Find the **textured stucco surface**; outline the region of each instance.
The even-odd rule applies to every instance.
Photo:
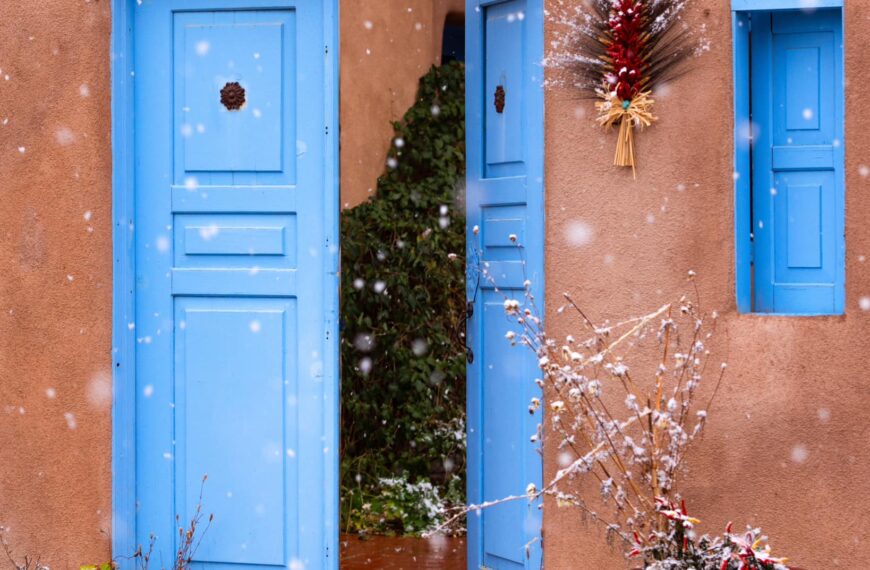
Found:
[[[77,563],[106,561],[109,555],[111,424],[111,176],[109,72],[110,3],[106,0],[24,0],[0,3],[0,265],[0,524],[10,527],[8,538],[17,554],[40,555],[53,569],[78,568]]]
[[[859,309],[859,298],[870,294],[870,267],[863,256],[870,256],[870,180],[860,174],[862,164],[870,164],[870,104],[857,88],[870,79],[865,63],[870,43],[870,24],[857,2],[846,2],[846,181],[847,309],[844,317],[814,318],[763,317],[737,314],[734,295],[733,124],[730,2],[723,0],[696,1],[689,20],[707,26],[712,50],[695,61],[695,69],[657,97],[656,112],[661,122],[637,137],[638,176],[611,166],[616,133],[604,133],[595,125],[593,104],[565,91],[553,90],[547,94],[546,139],[547,292],[550,325],[559,337],[573,331],[554,310],[562,293],[569,290],[596,319],[636,315],[688,292],[686,271],[697,270],[703,306],[721,313],[715,348],[719,358],[730,363],[725,385],[711,415],[705,439],[688,457],[690,483],[684,487],[691,508],[703,521],[701,532],[721,532],[726,522],[759,525],[771,536],[776,553],[790,556],[795,565],[807,568],[865,568],[870,557],[870,484],[870,448],[866,418],[870,400],[866,362],[870,340],[870,313]],[[594,524],[581,522],[578,512],[548,504],[544,511],[545,557],[547,569],[625,568],[625,561],[605,544],[603,533]],[[571,246],[570,234],[580,222],[593,230],[588,245]],[[557,451],[551,445],[546,451],[546,472],[551,477],[557,467]]]
[[[400,118],[414,101],[419,78],[433,65],[440,62],[442,33],[446,16],[451,13],[464,13],[464,0],[341,0],[341,202],[343,207],[351,207],[365,200],[376,191],[377,178],[383,173],[393,131],[391,122]]]

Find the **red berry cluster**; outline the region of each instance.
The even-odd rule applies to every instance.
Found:
[[[640,55],[643,51],[645,38],[644,31],[644,26],[646,18],[646,6],[644,0],[612,0],[612,7],[608,24],[612,38],[607,50],[612,63],[613,75],[610,79],[619,98],[624,101],[632,99],[640,90],[645,64]]]

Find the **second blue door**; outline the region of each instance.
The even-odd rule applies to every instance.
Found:
[[[536,433],[541,414],[529,415],[530,398],[541,395],[533,379],[541,375],[534,352],[524,347],[512,347],[505,337],[508,331],[517,329],[516,322],[505,314],[504,302],[507,297],[525,303],[526,279],[539,309],[543,309],[544,274],[543,147],[543,66],[543,3],[539,0],[468,0],[467,5],[467,213],[470,274],[467,297],[473,302],[467,329],[473,356],[468,366],[468,498],[471,503],[488,502],[524,494],[529,484],[541,487],[542,461],[531,438]],[[492,506],[468,517],[469,569],[517,570],[541,568],[542,551],[540,536],[541,516],[538,503],[523,499]],[[479,263],[485,265],[488,275],[475,279]]]
[[[334,212],[337,202],[331,179],[330,126],[327,104],[331,100],[324,9],[322,1],[206,0],[144,0],[135,9],[135,190],[136,314],[136,385],[137,541],[145,546],[155,534],[154,567],[170,566],[179,545],[178,527],[186,524],[196,509],[204,475],[203,512],[215,517],[194,557],[194,567],[203,570],[337,567],[335,533],[337,386],[333,311],[336,305]]]

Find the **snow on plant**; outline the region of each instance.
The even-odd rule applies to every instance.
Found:
[[[448,481],[442,485],[435,485],[429,479],[417,477],[412,483],[408,471],[398,476],[378,479],[377,495],[369,494],[365,495],[366,503],[348,509],[348,529],[351,525],[370,531],[387,533],[412,534],[425,533],[443,524],[450,511],[464,500],[464,480],[456,475],[449,476]],[[459,524],[450,529],[457,534],[465,532]]]
[[[530,484],[524,497],[516,496],[466,508],[466,512],[513,500],[551,498],[555,506],[578,508],[588,518],[603,525],[609,538],[621,541],[628,558],[640,562],[645,570],[782,570],[786,560],[772,557],[759,530],[750,529],[744,536],[732,534],[730,526],[721,538],[698,537],[694,528],[699,521],[688,514],[679,486],[687,453],[703,432],[708,413],[725,374],[726,364],[714,362],[710,348],[718,314],[707,315],[701,310],[694,272],[688,274],[695,293],[663,306],[647,315],[596,325],[569,293],[564,295],[566,303],[557,314],[575,321],[579,331],[558,340],[547,333],[527,280],[524,299],[504,298],[504,312],[519,325],[517,333],[507,333],[507,342],[534,350],[542,375],[536,382],[545,396],[530,400],[528,412],[544,408],[546,421],[530,439],[558,452],[560,468],[541,490]],[[713,377],[708,399],[699,404],[699,391],[705,377]],[[482,277],[495,283],[483,262]]]

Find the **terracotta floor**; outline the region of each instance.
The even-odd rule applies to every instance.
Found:
[[[364,540],[352,535],[342,535],[340,542],[341,551],[340,570],[453,570],[464,570],[466,566],[466,538],[439,537],[430,539],[374,536]]]

